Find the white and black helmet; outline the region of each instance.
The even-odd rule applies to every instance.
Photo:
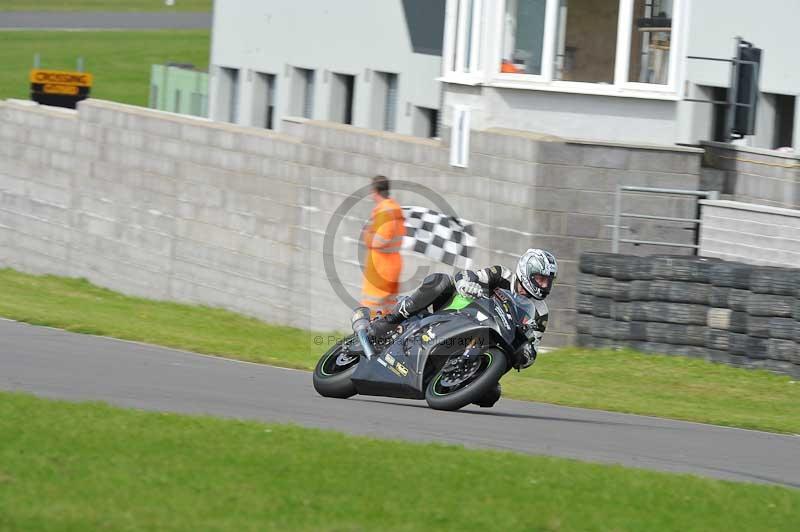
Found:
[[[531,297],[538,300],[546,299],[556,279],[558,271],[558,264],[553,254],[548,251],[539,249],[529,249],[520,258],[517,264],[512,285],[515,292],[520,293],[526,292]]]

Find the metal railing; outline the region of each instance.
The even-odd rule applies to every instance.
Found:
[[[702,198],[715,200],[719,198],[719,192],[715,191],[684,190],[678,189],[658,188],[620,185],[617,189],[615,198],[614,221],[613,225],[607,226],[613,228],[612,245],[612,253],[619,253],[619,243],[626,243],[640,245],[648,245],[689,248],[693,248],[696,253],[699,248],[698,230],[701,222],[700,215],[700,206],[698,202],[696,210],[696,218],[683,218],[622,212],[622,200],[623,192],[638,192],[675,195],[693,196],[698,199]],[[630,227],[621,225],[622,218],[632,218],[650,220],[657,220],[670,222],[691,223],[695,225],[695,244],[686,244],[671,242],[624,239],[620,238],[621,229],[629,229]]]

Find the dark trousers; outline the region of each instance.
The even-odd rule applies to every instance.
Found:
[[[450,302],[456,292],[454,283],[450,275],[440,273],[429,274],[423,281],[422,284],[413,291],[406,299],[404,306],[404,310],[409,316],[414,315],[427,308],[432,306],[432,311],[435,312]]]

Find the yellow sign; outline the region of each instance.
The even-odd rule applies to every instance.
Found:
[[[62,71],[35,69],[30,71],[30,82],[35,84],[71,86],[76,87],[91,87],[93,82],[92,74],[83,72]]]
[[[407,368],[402,364],[398,362],[395,366],[396,370],[403,376],[407,376],[408,372]]]
[[[79,91],[79,87],[77,86],[64,85],[54,84],[43,84],[43,93],[48,94],[78,95]]]

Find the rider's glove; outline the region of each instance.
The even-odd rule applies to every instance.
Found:
[[[458,293],[464,297],[477,298],[484,296],[484,288],[477,282],[470,281],[467,279],[461,279],[456,282],[455,286]]]
[[[524,369],[530,366],[535,362],[537,354],[532,345],[526,342],[518,348],[517,352],[519,363],[518,369]]]

